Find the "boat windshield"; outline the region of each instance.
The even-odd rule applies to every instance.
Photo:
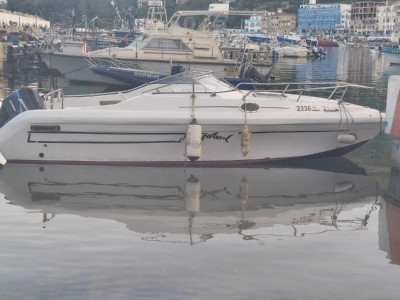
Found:
[[[193,91],[196,93],[218,93],[227,92],[235,90],[235,88],[226,82],[218,78],[210,71],[199,70],[195,70],[191,70],[171,76],[170,76],[151,83],[154,84],[154,89],[146,89],[146,92],[157,90],[157,93],[192,93]]]
[[[135,39],[126,47],[129,48],[140,48],[140,47],[145,40],[146,40],[147,36],[144,34],[137,36],[136,39]]]

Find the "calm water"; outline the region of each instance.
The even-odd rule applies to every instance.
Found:
[[[88,166],[5,165],[0,172],[0,299],[268,299],[399,299],[400,261],[400,170],[391,156],[399,158],[400,143],[394,144],[388,136],[382,135],[344,158],[309,160],[244,168],[187,168],[144,168]],[[390,74],[400,74],[400,68],[389,67],[383,58],[371,54],[368,49],[329,49],[328,56],[321,60],[289,59],[276,61],[274,71],[282,81],[345,81],[375,87],[375,91],[349,91],[346,101],[373,106],[379,101],[384,108],[387,79]],[[36,78],[25,78],[30,84]]]

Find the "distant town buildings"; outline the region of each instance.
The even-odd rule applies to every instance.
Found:
[[[351,7],[349,4],[349,7],[344,7],[341,13],[340,22],[339,24],[336,24],[336,28],[335,28],[337,32],[345,33],[349,33],[350,32],[351,24]]]
[[[295,14],[291,14],[283,12],[281,8],[276,12],[259,12],[254,16],[250,17],[250,19],[245,20],[245,31],[249,33],[266,33],[281,32],[279,33],[295,31],[296,29],[297,18]]]
[[[357,2],[352,4],[351,11],[351,17],[352,21],[351,32],[358,34],[374,34],[378,32],[378,24],[379,14],[378,8],[385,6],[386,2],[367,2]]]
[[[398,18],[397,13],[398,7],[397,3],[388,3],[388,5],[380,6],[377,7],[377,26],[376,31],[380,34],[386,35],[390,34],[395,30],[395,26],[397,22]]]
[[[298,25],[297,29],[300,30],[311,31],[309,30],[320,31],[331,31],[336,30],[338,25],[342,24],[343,20],[343,26],[346,26],[346,19],[347,15],[345,12],[350,10],[351,6],[346,4],[316,4],[315,5],[315,1],[309,1],[314,4],[309,4],[301,5],[298,14]]]
[[[251,16],[250,19],[246,19],[245,22],[245,28],[244,28],[246,33],[261,33],[262,24],[263,20],[262,21],[262,16]]]
[[[390,35],[394,32],[400,30],[399,26],[400,18],[400,1],[396,0],[388,1],[362,1],[351,4],[317,4],[315,0],[310,0],[308,4],[304,4],[300,6],[298,14],[298,22],[297,31],[337,32],[348,33],[359,35]]]

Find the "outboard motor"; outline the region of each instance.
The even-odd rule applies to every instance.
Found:
[[[313,56],[313,57],[318,58],[321,56],[321,55],[318,50],[317,47],[313,47],[311,51],[311,52]]]
[[[326,55],[326,50],[322,47],[318,47],[318,53],[320,53],[320,55]]]
[[[0,109],[0,127],[2,127],[10,120],[19,114],[25,111],[30,110],[34,110],[43,109],[43,101],[36,92],[29,88],[23,87],[10,95],[3,99],[1,108]]]
[[[172,66],[171,69],[171,75],[175,75],[181,73],[185,71],[183,67],[178,65],[174,66]]]
[[[239,78],[245,79],[249,78],[252,79],[257,82],[262,83],[266,83],[273,79],[273,76],[271,76],[271,72],[267,73],[268,74],[263,74],[258,71],[255,66],[246,64],[242,64],[239,74]]]

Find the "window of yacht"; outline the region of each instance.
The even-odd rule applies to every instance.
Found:
[[[129,47],[130,48],[139,48],[143,43],[146,40],[147,36],[145,35],[141,35],[139,36],[128,45],[127,48]]]
[[[189,49],[186,44],[184,44],[181,40],[177,39],[168,39],[158,38],[154,38],[148,42],[143,49],[167,50],[180,51],[188,51]]]

